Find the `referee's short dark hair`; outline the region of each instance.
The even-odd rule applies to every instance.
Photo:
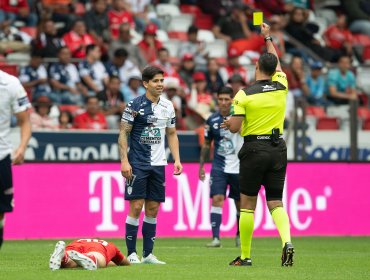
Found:
[[[258,61],[259,69],[262,72],[270,76],[272,76],[276,70],[277,64],[278,64],[278,60],[276,56],[273,54],[269,53],[265,53],[261,55]]]
[[[223,86],[221,87],[220,87],[217,93],[217,97],[218,96],[222,94],[226,94],[230,96],[232,99],[233,95],[233,89],[231,87]]]
[[[160,74],[164,75],[164,71],[160,68],[155,66],[148,66],[143,70],[142,75],[142,81],[149,82],[149,80],[153,79],[155,75]]]
[[[126,58],[128,57],[128,53],[126,49],[122,48],[118,48],[120,49],[115,50],[114,55],[114,57],[121,58]]]

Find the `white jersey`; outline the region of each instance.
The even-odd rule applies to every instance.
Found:
[[[175,111],[172,102],[162,97],[161,97],[157,104],[152,103],[145,95],[142,95],[129,102],[122,116],[122,121],[133,125],[130,135],[130,150],[128,155],[130,164],[140,167],[159,166],[167,165],[167,161],[165,151],[165,136],[167,127],[171,128],[175,127],[176,118],[175,117]]]
[[[22,112],[27,110],[31,105],[28,99],[27,94],[20,82],[17,78],[4,72],[0,70],[0,160],[5,158],[8,155],[12,153],[12,145],[8,138],[10,131],[11,115]]]
[[[212,170],[220,171],[231,174],[239,174],[239,161],[238,154],[243,144],[244,140],[242,136],[238,133],[232,133],[228,130],[223,129],[220,127],[224,120],[223,116],[218,112],[216,112],[207,119],[205,129],[205,139],[210,141],[214,141],[214,153],[212,165]]]

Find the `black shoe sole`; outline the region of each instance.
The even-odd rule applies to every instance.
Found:
[[[285,251],[286,256],[285,261],[286,262],[282,263],[282,266],[292,266],[294,262],[293,263],[294,249],[292,246],[291,248],[287,248],[286,253]]]

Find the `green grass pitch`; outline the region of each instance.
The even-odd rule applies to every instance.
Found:
[[[220,279],[224,280],[233,279],[284,279],[288,280],[293,279],[370,279],[370,237],[302,237],[293,239],[296,251],[294,267],[280,267],[280,240],[276,238],[254,238],[252,246],[253,267],[228,267],[228,262],[238,255],[239,251],[234,245],[234,239],[222,239],[223,248],[206,248],[205,245],[210,239],[189,239],[185,238],[173,239],[157,239],[154,253],[161,260],[167,261],[167,265],[137,265],[129,267],[112,267],[95,271],[86,271],[79,269],[60,270],[52,272],[48,268],[49,257],[57,240],[19,241],[6,241],[0,252],[0,279],[8,280],[15,279],[19,280],[28,279],[118,279],[193,279]],[[124,240],[111,240],[125,253]],[[141,250],[142,246],[141,240],[139,240],[137,249]]]

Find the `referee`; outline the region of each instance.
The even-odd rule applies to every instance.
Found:
[[[256,82],[250,86],[239,91],[233,100],[234,114],[229,120],[225,120],[222,126],[234,133],[239,132],[244,138],[244,143],[238,155],[240,160],[240,173],[239,177],[241,197],[240,206],[240,220],[239,224],[241,244],[241,255],[229,264],[235,266],[252,266],[251,255],[251,245],[254,226],[254,213],[256,206],[257,196],[262,184],[265,188],[267,204],[282,241],[282,266],[292,266],[294,250],[291,242],[289,217],[283,206],[282,199],[287,163],[287,150],[285,142],[282,137],[288,87],[286,76],[283,72],[270,36],[270,26],[264,23],[261,26],[261,33],[265,38],[267,53],[262,54],[256,64]]]

